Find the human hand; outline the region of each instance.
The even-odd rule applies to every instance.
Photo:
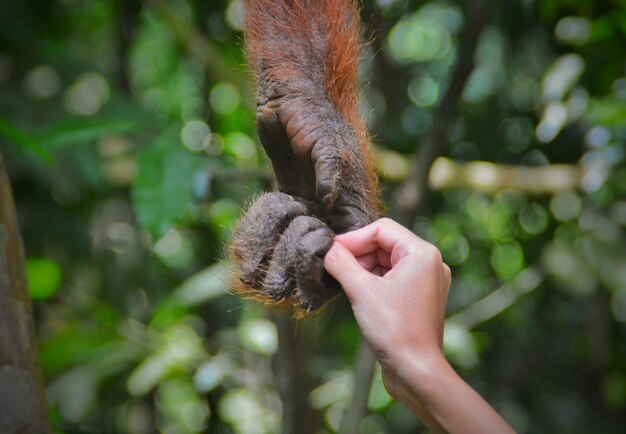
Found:
[[[406,365],[420,363],[422,370],[445,361],[443,354],[443,330],[445,310],[451,278],[450,269],[442,260],[439,250],[410,231],[392,220],[384,218],[364,227],[335,237],[335,242],[324,258],[326,270],[341,284],[352,306],[356,320],[366,340],[383,369],[383,377],[386,387],[392,395],[402,394],[403,373],[407,372]]]
[[[443,352],[443,331],[445,310],[451,279],[450,268],[443,262],[438,249],[390,219],[383,218],[358,230],[337,236],[325,259],[326,270],[341,284],[351,303],[356,319],[367,342],[381,364],[384,384],[391,395],[416,413],[433,433],[498,434],[515,432],[467,383],[461,379],[446,361]]]

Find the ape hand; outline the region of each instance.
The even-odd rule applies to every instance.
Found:
[[[232,247],[233,256],[240,265],[239,281],[246,287],[271,297],[273,301],[281,301],[291,298],[302,308],[308,311],[315,310],[331,298],[338,292],[339,286],[333,278],[324,271],[323,258],[333,242],[334,232],[322,221],[309,215],[307,204],[301,199],[282,193],[267,193],[259,198],[251,207],[238,225]]]
[[[257,124],[262,144],[271,160],[281,191],[308,201],[309,212],[327,223],[334,232],[341,233],[359,228],[371,222],[375,217],[375,207],[371,198],[376,194],[367,187],[371,184],[360,144],[353,128],[327,99],[315,99],[304,97],[271,97],[258,99]]]

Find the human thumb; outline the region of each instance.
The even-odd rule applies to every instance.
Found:
[[[364,284],[363,280],[373,276],[359,264],[357,260],[351,252],[338,242],[334,242],[330,249],[326,254],[324,258],[324,264],[326,269],[341,285],[351,302],[354,302],[355,291]]]

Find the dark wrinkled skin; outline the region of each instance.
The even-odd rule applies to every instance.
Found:
[[[368,182],[354,131],[328,100],[278,95],[264,96],[261,91],[258,100],[257,120],[260,139],[271,160],[281,192],[264,194],[253,204],[236,228],[233,246],[234,257],[241,265],[240,281],[247,286],[266,293],[277,302],[292,297],[299,306],[308,311],[317,309],[340,291],[340,286],[323,268],[323,258],[332,244],[334,235],[362,227],[375,220],[375,211],[368,200]]]

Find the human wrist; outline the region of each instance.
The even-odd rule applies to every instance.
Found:
[[[385,385],[393,398],[403,403],[409,407],[422,406],[436,390],[439,380],[445,375],[449,375],[452,369],[442,353],[436,352],[425,354],[415,351],[404,351],[398,353],[389,364],[383,364],[383,370],[387,373]]]

